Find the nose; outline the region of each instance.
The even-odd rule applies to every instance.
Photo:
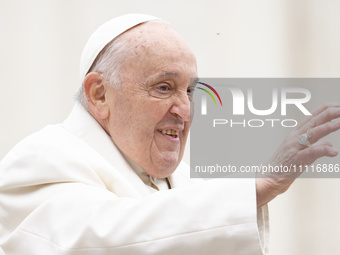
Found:
[[[173,104],[170,109],[170,113],[171,113],[177,116],[183,121],[190,121],[190,105],[191,101],[190,101],[188,96],[186,92],[185,93],[181,93],[181,95],[176,95],[175,100]]]

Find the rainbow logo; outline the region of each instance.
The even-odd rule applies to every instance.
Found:
[[[218,98],[221,105],[222,107],[222,102],[220,97],[216,90],[211,86],[205,83],[199,82],[197,82],[197,83],[205,86],[210,89],[210,90],[214,92],[214,93],[217,97]],[[206,92],[206,93],[210,95],[210,96],[213,100],[215,104],[216,105],[217,105],[216,101],[214,97],[211,92],[210,92],[206,89],[199,87],[197,87],[197,88],[202,90]]]

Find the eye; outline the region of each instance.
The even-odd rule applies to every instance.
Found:
[[[159,98],[167,98],[174,94],[176,90],[175,89],[171,84],[164,82],[156,84],[149,90],[149,94],[154,97]]]
[[[166,92],[170,90],[170,86],[167,84],[163,84],[158,86],[155,88],[161,92]]]
[[[190,86],[189,88],[188,86],[187,93],[187,94],[190,100],[192,100],[193,96],[193,95],[195,88],[194,86]]]

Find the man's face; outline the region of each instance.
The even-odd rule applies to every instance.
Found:
[[[123,35],[126,42],[136,46],[121,69],[122,87],[109,87],[107,95],[110,111],[110,115],[104,127],[120,150],[150,175],[159,178],[163,178],[171,175],[181,161],[190,125],[190,91],[195,84],[190,84],[190,78],[197,78],[196,60],[190,49],[182,39],[170,28],[160,23],[146,23],[131,30]]]

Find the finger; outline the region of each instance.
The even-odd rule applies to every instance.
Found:
[[[325,140],[321,140],[323,141],[320,141],[314,144],[313,146],[326,146],[333,147],[333,144],[329,141]]]
[[[323,141],[319,141],[312,145],[310,145],[315,147],[318,146],[326,146],[333,147],[332,143],[326,140],[321,140]],[[305,149],[310,147],[302,145],[301,145],[302,147],[300,148]]]
[[[299,162],[296,162],[300,165],[309,165],[319,158],[326,156],[327,157],[333,157],[337,155],[338,155],[338,150],[337,150],[328,144],[326,143],[319,143],[298,152],[297,158],[299,158]]]
[[[331,133],[336,131],[340,129],[340,121],[330,121],[328,122],[323,124],[315,127],[307,131],[308,138],[311,144],[315,143],[316,142],[320,139]]]
[[[313,114],[311,115],[315,116],[319,114],[328,108],[333,107],[340,107],[340,103],[336,102],[327,102],[321,105],[311,113]]]
[[[317,108],[317,109],[313,111],[312,115],[304,119],[299,125],[299,127],[302,127],[312,120],[315,117],[329,108],[339,108],[340,106],[340,104],[338,103],[325,103]]]
[[[323,124],[332,120],[340,117],[340,105],[334,105],[336,104],[332,105],[328,105],[328,106],[323,108],[323,111],[316,111],[312,116],[307,118],[302,122],[300,128],[298,129],[301,129],[305,131],[309,129]]]

